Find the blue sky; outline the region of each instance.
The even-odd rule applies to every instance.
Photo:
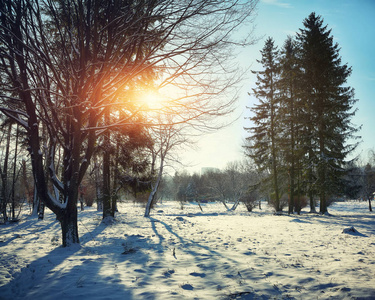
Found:
[[[264,45],[265,40],[269,35],[274,39],[277,46],[281,47],[287,36],[295,34],[303,26],[302,22],[313,11],[324,19],[324,24],[328,26],[335,40],[341,48],[340,53],[343,63],[347,63],[353,69],[352,74],[348,80],[348,84],[355,89],[358,111],[352,122],[357,125],[363,125],[359,134],[362,138],[362,142],[353,155],[360,155],[366,161],[368,149],[375,149],[375,16],[375,0],[261,0],[258,5],[258,14],[255,20],[255,35],[263,38],[255,45],[243,50],[238,58],[242,66],[249,66],[255,70],[260,69],[255,60],[260,58],[260,50]],[[227,162],[241,159],[242,150],[241,145],[246,134],[242,127],[251,125],[243,117],[249,114],[245,107],[253,105],[257,100],[247,95],[254,86],[255,76],[250,75],[243,83],[243,87],[239,101],[237,114],[242,116],[233,125],[217,133],[203,137],[198,144],[198,150],[189,152],[183,162],[196,161],[195,171],[203,166],[216,166],[222,168]]]

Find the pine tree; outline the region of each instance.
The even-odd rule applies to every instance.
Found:
[[[280,78],[278,86],[281,92],[280,103],[282,134],[281,133],[282,143],[282,150],[284,159],[287,165],[287,169],[289,181],[288,192],[289,190],[289,206],[288,213],[291,214],[295,211],[299,213],[301,208],[299,204],[299,198],[301,195],[301,167],[301,159],[302,153],[299,140],[300,136],[301,119],[301,101],[299,95],[298,82],[301,71],[297,59],[297,53],[298,49],[296,44],[292,37],[288,36],[281,51],[280,68]]]
[[[269,37],[266,41],[264,46],[261,51],[262,58],[258,61],[265,70],[254,72],[257,76],[256,88],[252,89],[255,96],[259,101],[259,104],[255,104],[251,109],[254,114],[250,119],[256,126],[246,129],[251,135],[248,139],[250,143],[249,150],[250,156],[255,162],[261,170],[269,170],[270,174],[269,182],[270,180],[274,194],[274,206],[277,212],[282,210],[280,204],[279,169],[279,156],[278,145],[279,129],[278,124],[279,100],[277,85],[279,78],[279,52],[277,48],[274,44],[274,40]]]
[[[338,44],[333,42],[333,37],[327,27],[323,25],[323,19],[312,12],[303,22],[304,28],[297,34],[300,50],[300,65],[303,70],[300,83],[303,88],[303,100],[305,104],[305,119],[309,122],[306,126],[306,137],[310,140],[306,143],[310,169],[310,173],[315,172],[316,179],[315,184],[320,200],[320,213],[326,213],[328,200],[337,190],[340,182],[339,178],[344,172],[345,157],[354,149],[356,145],[346,145],[346,140],[354,136],[358,129],[351,124],[351,118],[355,113],[352,108],[355,102],[353,88],[345,86],[352,69],[346,64],[342,64]]]

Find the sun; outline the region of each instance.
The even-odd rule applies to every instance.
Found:
[[[139,102],[148,110],[158,110],[162,109],[163,105],[165,105],[163,98],[158,92],[153,92],[149,91],[141,94]]]

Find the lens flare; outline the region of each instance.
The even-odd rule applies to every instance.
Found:
[[[140,103],[148,110],[158,110],[162,108],[164,104],[165,104],[161,95],[155,92],[144,92],[140,97]]]

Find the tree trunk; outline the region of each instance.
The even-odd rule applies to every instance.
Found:
[[[18,146],[18,142],[19,128],[18,123],[16,129],[16,134],[15,149],[14,160],[12,180],[12,189],[11,193],[12,203],[12,219],[14,220],[16,219],[15,212],[15,191],[16,175],[17,157]]]
[[[197,199],[196,198],[196,202],[197,202],[199,207],[201,211],[202,213],[203,211],[203,209],[202,209],[200,201]]]
[[[26,162],[23,158],[22,163],[22,183],[25,189],[25,197],[30,207],[31,199],[30,195],[31,197],[31,191],[29,183],[27,179],[27,171],[26,166]]]
[[[276,212],[280,212],[281,211],[280,202],[279,188],[278,185],[277,170],[276,163],[273,168],[274,177],[274,181],[275,199],[275,206]]]
[[[39,200],[38,203],[38,218],[39,220],[43,220],[44,218],[45,206],[44,202],[43,202]]]
[[[271,109],[270,107],[271,125],[271,154],[273,170],[273,180],[275,195],[275,206],[276,212],[280,212],[281,211],[280,202],[280,197],[278,179],[278,170],[276,150],[276,127],[277,127],[275,123],[276,105],[276,99],[274,99],[274,90],[273,75],[271,75],[271,87],[270,85],[271,92],[270,99],[271,97],[270,103]]]
[[[225,200],[220,201],[222,202],[226,209],[227,210],[229,211],[230,210],[227,205],[225,201]]]
[[[151,192],[148,198],[147,204],[146,205],[145,214],[144,216],[149,218],[151,209],[155,201],[156,194],[162,178],[163,173],[164,159],[163,154],[161,154],[161,159],[160,166],[157,179],[154,187],[153,187]]]
[[[313,175],[311,167],[310,166],[308,170],[309,186],[308,195],[309,195],[310,213],[316,213],[315,202],[314,202],[313,185]]]
[[[289,204],[288,213],[289,215],[294,213],[295,207],[294,197],[295,193],[294,192],[295,186],[294,175],[295,177],[294,168],[294,162],[292,162],[292,165],[290,171],[290,181],[289,190],[290,188],[289,195]],[[292,159],[294,160],[294,156]],[[294,155],[293,153],[292,156]]]
[[[9,158],[10,142],[11,133],[12,125],[13,124],[9,123],[7,135],[7,139],[5,152],[4,163],[1,174],[2,185],[1,196],[1,208],[3,216],[4,222],[8,221],[7,211],[8,195],[8,162]]]
[[[62,247],[68,247],[80,243],[79,239],[78,230],[78,214],[77,205],[79,194],[79,184],[77,181],[77,177],[73,176],[70,187],[66,191],[64,194],[64,203],[66,203],[66,207],[59,210],[55,211],[57,218],[60,223],[62,231]]]
[[[372,212],[372,208],[371,199],[370,196],[368,200],[369,200],[369,211]]]
[[[110,148],[109,150],[110,144],[110,131],[108,130],[105,134],[103,143],[105,148],[103,154],[103,188],[102,192],[103,210],[103,219],[107,217],[114,217],[114,214],[112,214],[111,201],[111,196],[110,173]],[[105,114],[105,122],[107,125],[110,121],[109,111],[108,110]]]
[[[297,174],[297,181],[296,185],[298,201],[299,201],[298,208],[294,209],[297,211],[298,215],[300,215],[301,209],[301,181],[302,176],[301,171],[300,162],[297,162],[297,169],[298,167]]]
[[[82,193],[80,196],[80,207],[81,211],[84,211],[84,198]]]
[[[279,185],[278,182],[278,171],[277,164],[276,151],[274,137],[272,133],[272,155],[273,179],[273,183],[275,194],[275,208],[276,212],[280,212],[281,211],[280,202]]]
[[[113,184],[112,189],[113,191],[111,199],[111,212],[112,216],[115,216],[115,212],[119,211],[117,209],[118,190],[118,186],[119,168],[119,152],[120,150],[119,143],[118,141],[116,145],[115,158],[114,160],[115,162],[113,174]]]
[[[237,199],[230,210],[233,211],[235,211],[238,206],[238,205],[240,201],[241,200]]]
[[[157,189],[157,185],[159,184],[156,184],[154,188],[152,190],[148,198],[147,204],[146,205],[144,217],[149,217],[150,215],[151,208],[155,200]]]
[[[100,170],[99,165],[96,160],[95,161],[94,165],[95,165],[94,169],[95,187],[97,204],[97,211],[103,211],[102,193],[100,181]]]
[[[38,215],[39,205],[40,200],[39,202],[39,198],[38,196],[36,184],[34,183],[33,201],[33,209],[31,215],[35,217],[39,216]]]
[[[324,192],[322,192],[320,196],[320,214],[324,214],[328,212],[327,209],[327,205],[326,196]]]
[[[291,163],[289,175],[290,177],[290,184],[289,188],[290,190],[289,197],[290,197],[289,201],[289,205],[288,214],[293,214],[295,209],[294,195],[295,189],[295,159],[296,161],[295,152],[295,128],[294,123],[295,113],[294,104],[295,98],[294,100],[293,84],[291,84],[290,87],[290,96],[289,100],[290,100],[291,115],[290,132],[291,154]]]
[[[313,195],[312,191],[309,191],[309,197],[310,209],[310,213],[316,213],[315,204]]]
[[[76,207],[73,207],[73,209],[67,209],[64,213],[59,219],[62,231],[62,243],[63,247],[68,247],[74,244],[79,244],[78,228],[77,217],[77,211]]]
[[[327,195],[325,189],[325,185],[324,185],[326,177],[325,176],[325,165],[321,165],[318,170],[319,174],[318,173],[319,179],[320,197],[320,214],[326,214],[327,212]]]
[[[103,213],[103,219],[107,217],[114,217],[114,215],[112,215],[111,202],[110,180],[110,156],[109,151],[104,151],[103,156],[103,188],[102,193]]]

